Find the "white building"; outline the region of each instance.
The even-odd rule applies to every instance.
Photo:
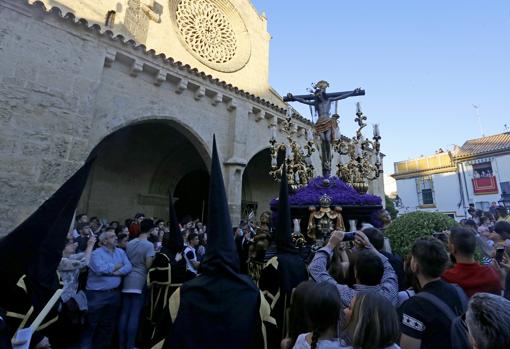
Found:
[[[500,201],[510,196],[510,132],[469,140],[461,147],[457,147],[451,152],[444,152],[411,160],[401,161],[394,164],[395,172],[392,176],[397,182],[397,189],[401,213],[419,210],[445,213],[457,219],[466,217],[469,204],[474,204],[477,209],[487,210],[491,203]]]

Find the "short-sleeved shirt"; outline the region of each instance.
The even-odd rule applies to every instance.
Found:
[[[136,238],[128,242],[126,249],[126,253],[133,267],[132,272],[125,276],[123,286],[122,292],[127,293],[136,293],[141,294],[146,282],[147,273],[146,258],[155,256],[154,245],[150,242],[148,240]]]
[[[451,326],[451,322],[446,315],[433,304],[426,299],[414,296],[403,303],[398,309],[399,317],[400,321],[401,333],[413,338],[422,340],[421,349],[451,349],[450,330]],[[454,286],[442,280],[436,280],[425,285],[421,292],[428,292],[439,298],[451,308],[457,316],[463,313],[462,303]]]
[[[190,246],[187,246],[184,251],[184,255],[186,262],[186,269],[191,272],[195,274],[199,273],[198,272],[193,265],[193,262],[197,262],[196,249]]]

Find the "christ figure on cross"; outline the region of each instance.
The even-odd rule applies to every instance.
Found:
[[[330,86],[327,81],[321,80],[314,85],[314,93],[307,95],[299,95],[295,96],[290,93],[282,99],[285,103],[294,101],[313,106],[318,115],[318,119],[314,126],[315,132],[321,139],[321,145],[320,143],[321,152],[322,172],[324,177],[329,177],[331,172],[331,163],[332,159],[331,148],[331,144],[335,139],[338,129],[337,116],[332,118],[330,114],[331,106],[332,102],[354,96],[358,96],[365,95],[365,91],[359,88],[352,91],[326,93],[326,89]]]

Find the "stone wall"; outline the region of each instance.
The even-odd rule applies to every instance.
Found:
[[[270,89],[269,82],[269,42],[271,37],[267,31],[267,21],[265,17],[259,15],[249,0],[197,0],[188,2],[200,8],[201,4],[212,4],[224,12],[223,20],[233,25],[238,17],[245,27],[238,30],[246,34],[246,39],[249,45],[249,59],[240,69],[230,72],[215,69],[214,66],[198,59],[191,49],[184,42],[177,29],[176,22],[172,4],[177,0],[106,0],[102,1],[92,0],[41,0],[48,9],[54,7],[61,9],[62,13],[72,13],[78,18],[82,18],[88,21],[90,25],[95,24],[101,26],[102,30],[111,30],[115,34],[120,34],[129,39],[133,39],[158,53],[162,53],[197,69],[271,101],[283,105]],[[105,23],[108,11],[115,11],[115,24],[106,28]],[[237,33],[239,47],[241,38],[241,33]],[[27,0],[32,3],[37,0]]]
[[[189,141],[196,151],[197,157],[205,164],[209,164],[212,135],[216,134],[233,221],[239,221],[241,205],[243,171],[249,160],[266,146],[271,133],[270,125],[281,124],[284,114],[275,107],[181,65],[177,65],[129,44],[99,33],[92,28],[61,17],[58,13],[48,13],[35,6],[30,6],[17,0],[7,0],[0,3],[0,195],[2,199],[0,203],[0,234],[4,234],[21,222],[58,188],[73,172],[77,170],[102,141],[115,132],[127,127],[148,122],[161,122],[170,126]],[[120,186],[108,196],[108,186],[103,184],[84,195],[106,215],[112,211],[99,203],[106,197],[118,197],[125,185]],[[139,177],[144,186],[134,188],[129,196],[150,194],[149,175]],[[298,142],[304,142],[303,131],[309,124],[297,120]],[[108,180],[115,184],[114,175]],[[106,170],[103,179],[109,178]]]

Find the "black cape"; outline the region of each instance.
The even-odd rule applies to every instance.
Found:
[[[213,148],[209,194],[208,223],[208,243],[204,259],[199,269],[199,276],[183,284],[179,291],[180,299],[177,316],[165,343],[164,348],[194,349],[199,348],[218,348],[227,349],[264,348],[263,341],[261,334],[261,322],[259,313],[260,303],[260,292],[249,277],[240,273],[239,266],[239,261],[234,241],[224,185],[215,140],[213,140]]]

